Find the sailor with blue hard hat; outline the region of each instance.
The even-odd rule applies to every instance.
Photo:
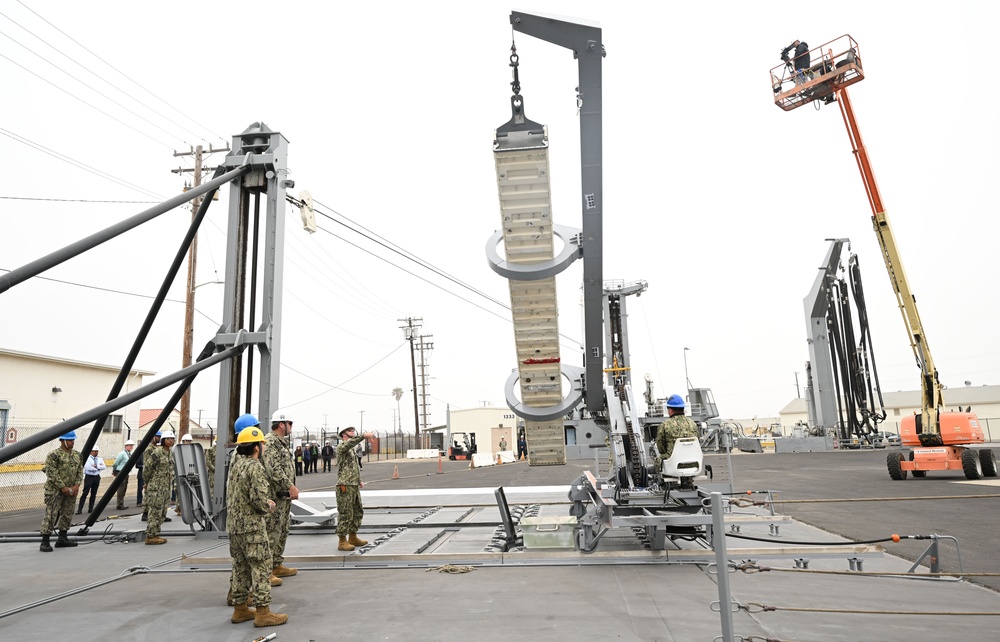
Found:
[[[247,413],[240,416],[234,423],[234,431],[237,436],[243,429],[248,427],[259,426],[259,422],[253,414]]]

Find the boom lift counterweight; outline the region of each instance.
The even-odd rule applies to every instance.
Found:
[[[963,470],[969,479],[997,475],[995,455],[990,449],[970,450],[968,445],[984,443],[984,436],[976,415],[971,412],[944,412],[943,391],[918,312],[915,298],[909,287],[896,242],[846,88],[864,78],[858,44],[847,34],[813,50],[811,59],[822,61],[795,78],[795,84],[786,89],[785,64],[770,70],[775,104],[786,111],[820,100],[825,103],[838,102],[872,212],[872,223],[921,376],[921,411],[919,415],[903,418],[900,431],[903,445],[913,448],[907,460],[902,452],[888,453],[887,468],[892,479],[904,479],[909,471],[922,478],[928,470]]]

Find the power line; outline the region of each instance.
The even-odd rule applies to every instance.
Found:
[[[67,75],[72,79],[86,87],[92,91],[133,115],[166,134],[173,137],[174,134],[129,108],[90,85],[77,78],[72,74],[44,57],[30,48],[4,32],[0,31],[0,35],[2,35],[56,69]],[[15,24],[20,25],[1,12],[0,14]],[[188,145],[187,141],[183,141]]]
[[[70,202],[91,203],[114,204],[149,204],[160,203],[163,201],[141,201],[119,200],[105,200],[83,199],[65,199],[51,198],[29,197],[5,196],[0,196],[0,200],[44,201],[57,202]]]
[[[226,139],[211,131],[211,129],[203,125],[152,92],[123,72],[78,41],[51,22],[20,0],[17,1],[33,14],[64,36],[129,81],[144,91],[148,94],[201,128],[226,143]],[[203,140],[204,138],[178,125],[190,133],[194,134]],[[141,102],[133,98],[136,102]],[[152,111],[157,112],[148,107]],[[111,83],[105,80],[110,85]],[[124,94],[125,92],[119,89]]]
[[[24,66],[5,55],[0,52],[0,56],[16,66],[33,75],[57,89],[63,92],[95,110],[154,142],[170,149],[174,149],[173,146],[163,142],[138,129],[81,98],[72,93]]]
[[[139,186],[92,167],[82,162],[55,151],[8,130],[0,128],[0,133],[7,136],[12,139],[56,158],[105,179],[123,186],[153,197],[165,200],[162,196]]]

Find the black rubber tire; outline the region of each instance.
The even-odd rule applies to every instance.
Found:
[[[979,455],[982,473],[986,477],[998,477],[997,463],[995,453],[990,449],[979,450]]]
[[[890,478],[894,480],[905,480],[907,476],[907,471],[902,469],[900,464],[903,460],[903,452],[894,452],[887,455],[887,466]]]
[[[914,478],[924,478],[928,475],[926,470],[913,470],[912,473]],[[914,451],[910,451],[908,458],[910,462],[914,461],[915,455]]]
[[[968,480],[977,480],[983,478],[983,472],[980,460],[980,456],[976,450],[968,449],[964,449],[961,456],[963,469]]]

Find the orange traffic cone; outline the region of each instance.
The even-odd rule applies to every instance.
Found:
[[[498,452],[496,462],[497,465],[502,465],[501,456]]]
[[[470,463],[469,464],[469,468],[470,470],[475,469],[474,460],[471,454],[468,457]]]
[[[443,474],[442,462],[442,458],[440,454],[439,453],[439,457],[438,464],[439,464],[438,469],[438,474]]]
[[[399,479],[398,466],[398,464],[394,464],[394,469],[392,477],[392,479]]]

